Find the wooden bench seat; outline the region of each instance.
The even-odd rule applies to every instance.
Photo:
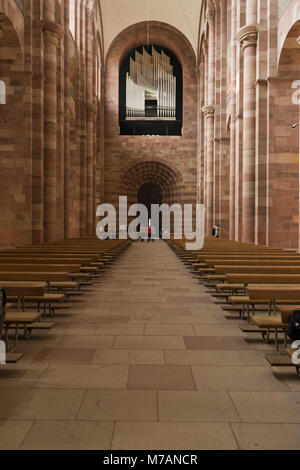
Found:
[[[19,263],[17,264],[0,264],[0,272],[41,272],[41,268],[44,273],[52,272],[55,273],[60,273],[58,272],[66,273],[79,272],[82,265],[76,264],[71,265],[62,263],[60,264],[43,264],[42,266],[39,264],[23,264]]]
[[[222,275],[224,274],[220,275],[208,275],[206,276],[206,280],[211,281],[226,281],[226,275]]]
[[[242,284],[226,283],[221,283],[216,285],[217,290],[228,290],[226,291],[235,290],[240,290],[244,289],[245,285],[246,284]]]
[[[80,286],[81,285],[77,282],[68,281],[66,282],[50,282],[50,288],[61,289],[78,289]]]
[[[286,323],[288,323],[291,315],[295,309],[300,309],[300,304],[296,305],[296,304],[294,305],[276,305],[277,312],[278,311],[281,315],[282,321]]]
[[[59,291],[63,291],[65,298],[65,300],[68,300],[70,291],[79,290],[80,290],[80,283],[78,282],[74,282],[70,281],[68,282],[52,282],[50,283],[49,288],[50,290],[54,289]]]
[[[300,267],[296,266],[283,266],[285,265],[279,266],[228,266],[216,265],[214,269],[215,269],[215,274],[241,274],[245,273],[250,274],[300,274]]]
[[[24,335],[26,339],[29,337],[31,332],[29,326],[36,322],[41,318],[41,314],[37,312],[7,312],[4,319],[5,337],[7,352],[12,352],[16,350],[18,337],[19,327],[23,326]],[[10,327],[11,328],[14,327],[14,334],[13,345],[11,346],[8,332]]]
[[[287,348],[287,331],[288,323],[283,323],[281,316],[256,316],[256,315],[251,318],[251,322],[259,328],[264,330],[267,329],[266,335],[263,331],[262,335],[263,339],[267,342],[269,341],[270,330],[274,330],[275,334],[275,343],[276,351],[279,351],[278,344],[278,331],[282,331],[284,334],[284,347]]]
[[[53,281],[58,282],[67,281],[68,277],[68,272],[57,272],[59,273],[51,272],[46,273],[42,272],[15,272],[11,271],[7,272],[0,272],[0,283],[3,281],[24,281],[48,282]]]
[[[55,307],[54,304],[61,303],[65,300],[65,296],[64,294],[56,293],[47,293],[42,296],[33,296],[25,297],[25,303],[36,303],[37,305],[38,311],[40,311],[40,308],[42,304],[43,306],[43,317],[45,318],[47,314],[47,306],[48,308],[48,315],[53,316],[55,311]]]
[[[277,259],[273,260],[269,259],[268,260],[264,259],[252,259],[246,260],[244,259],[240,260],[228,259],[230,260],[207,259],[205,261],[207,266],[217,266],[219,265],[226,266],[226,265],[231,266],[278,266],[282,265],[287,266],[300,266],[300,258],[293,260],[289,260],[285,259]]]
[[[300,284],[300,274],[264,274],[238,273],[236,274],[227,274],[226,279],[227,283],[233,283],[254,284]]]
[[[250,301],[250,297],[247,295],[237,295],[235,296],[229,296],[228,301],[231,304],[235,305],[237,304],[241,304],[248,305],[249,303],[254,304],[260,304],[258,305],[268,304],[270,300],[266,299],[251,299]]]

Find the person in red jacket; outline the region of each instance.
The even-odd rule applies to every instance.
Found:
[[[151,226],[148,226],[147,232],[148,234],[148,242],[152,241],[151,240]]]

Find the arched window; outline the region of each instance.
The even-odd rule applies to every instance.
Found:
[[[119,81],[120,86],[119,95],[119,109],[120,135],[182,135],[182,97],[183,93],[182,78],[182,67],[176,56],[169,50],[156,45],[145,45],[131,51],[121,63]]]
[[[6,104],[6,85],[4,81],[0,80],[0,104]]]

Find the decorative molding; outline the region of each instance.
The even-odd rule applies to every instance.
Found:
[[[215,10],[215,6],[212,0],[210,0],[207,5],[206,18],[208,23],[213,22],[215,19],[216,12]]]
[[[254,86],[260,86],[260,85],[264,86],[268,86],[268,80],[266,79],[258,79],[254,82]]]
[[[45,44],[54,44],[57,48],[60,46],[61,40],[60,38],[55,32],[51,31],[44,31],[44,40]]]
[[[203,107],[202,110],[203,113],[206,118],[214,118],[215,112],[215,107],[211,105],[207,105]]]
[[[256,26],[254,25],[249,25],[242,27],[238,32],[236,38],[238,40],[243,51],[248,47],[250,46],[254,46],[256,47],[258,35],[258,31]]]
[[[44,42],[49,44],[49,43],[53,44],[57,47],[59,47],[61,43],[61,39],[63,36],[63,32],[62,28],[59,24],[52,22],[45,22],[43,26],[44,34]]]
[[[213,9],[209,10],[208,10],[206,15],[207,19],[207,22],[210,23],[215,21],[215,10],[211,10]]]

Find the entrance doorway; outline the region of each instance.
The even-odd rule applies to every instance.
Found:
[[[161,189],[157,184],[153,183],[146,183],[141,186],[138,192],[138,203],[146,206],[148,210],[149,218],[151,217],[151,204],[161,204],[162,200]],[[151,222],[152,232],[153,234],[161,236],[161,217],[160,215],[159,227],[155,227]]]

